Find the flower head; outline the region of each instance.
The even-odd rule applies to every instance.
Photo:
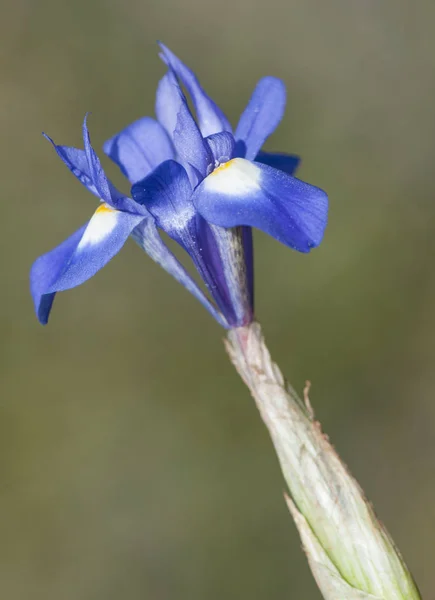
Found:
[[[251,226],[260,229],[299,252],[307,252],[321,242],[327,219],[327,197],[323,191],[291,176],[298,165],[298,158],[290,155],[263,153],[261,148],[265,140],[275,129],[282,117],[285,104],[285,86],[275,77],[264,77],[258,84],[234,132],[222,111],[203,90],[195,74],[162,44],[161,57],[169,69],[157,87],[156,104],[157,120],[144,116],[104,143],[104,150],[132,184],[132,198],[124,197],[108,180],[91,145],[85,121],[83,130],[84,150],[54,145],[58,154],[73,173],[102,203],[90,221],[60,246],[37,260],[31,271],[31,287],[37,313],[41,322],[46,324],[55,293],[79,285],[93,275],[119,251],[130,234],[151,256],[197,297],[222,326],[231,328],[247,324],[253,319],[253,255]],[[205,296],[161,240],[158,230],[163,230],[188,253],[206,286],[212,301]],[[192,114],[181,86],[190,94],[196,117]]]

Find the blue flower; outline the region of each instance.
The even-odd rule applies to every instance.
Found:
[[[36,313],[39,320],[43,325],[47,323],[56,292],[66,290],[79,285],[91,277],[116,255],[130,235],[145,250],[147,254],[190,291],[209,311],[221,325],[227,326],[226,321],[211,303],[162,241],[153,217],[145,208],[119,192],[107,178],[99,160],[92,147],[85,118],[83,128],[84,150],[65,146],[58,146],[47,136],[61,159],[82,184],[100,200],[100,204],[89,221],[55,249],[40,257],[33,264],[30,275],[30,285]]]
[[[261,229],[286,245],[301,252],[307,252],[321,242],[327,219],[327,198],[324,191],[292,177],[300,159],[291,155],[263,153],[261,148],[265,140],[275,129],[284,114],[285,88],[280,80],[269,76],[260,80],[234,132],[222,111],[205,93],[194,73],[162,44],[161,57],[169,69],[158,85],[156,100],[156,120],[146,117],[138,120],[106,142],[104,150],[131,182],[133,200],[122,196],[108,181],[90,144],[85,123],[84,128],[85,151],[55,146],[59,155],[85,186],[102,200],[103,204],[88,224],[58,248],[37,260],[32,270],[32,292],[40,321],[46,323],[55,292],[78,285],[90,277],[117,253],[130,234],[158,262],[192,292],[224,327],[236,327],[249,323],[253,317],[253,255],[251,226]],[[163,230],[188,253],[204,282],[213,301],[207,299],[162,242],[157,229]],[[196,117],[192,115],[181,86],[190,94]]]

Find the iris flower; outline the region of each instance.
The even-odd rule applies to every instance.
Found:
[[[131,198],[120,193],[107,178],[90,141],[85,118],[83,128],[84,150],[57,145],[49,138],[59,156],[71,171],[101,202],[90,221],[58,247],[37,259],[31,270],[31,290],[37,315],[41,323],[46,324],[56,292],[78,286],[91,277],[117,253],[130,235],[143,249],[191,292],[224,328],[231,328],[249,324],[253,318],[253,264],[252,227],[262,230],[284,244],[300,252],[307,252],[321,242],[327,220],[327,197],[324,191],[293,177],[299,158],[290,155],[265,153],[260,148],[281,120],[285,105],[285,86],[278,78],[266,77],[260,80],[234,132],[222,111],[204,91],[194,73],[161,43],[162,58],[168,69],[158,86],[156,97],[156,119],[144,116],[104,143],[104,151],[120,168],[132,185]],[[186,251],[204,281],[208,295],[203,293],[161,239],[159,230],[164,231]],[[183,88],[190,94],[196,118],[190,110]]]

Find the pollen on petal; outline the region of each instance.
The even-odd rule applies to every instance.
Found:
[[[247,195],[258,190],[261,177],[261,170],[250,161],[240,158],[235,158],[221,165],[212,172],[204,181],[204,185],[207,190],[219,193],[231,195]]]
[[[109,236],[115,227],[118,221],[118,211],[114,209],[105,203],[102,203],[97,209],[90,221],[78,246],[77,250],[81,250],[89,246],[95,245],[103,241],[108,236]]]

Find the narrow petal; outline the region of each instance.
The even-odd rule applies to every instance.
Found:
[[[153,219],[145,219],[135,228],[132,234],[133,239],[137,242],[154,261],[161,266],[190,292],[206,309],[222,327],[229,328],[229,324],[221,313],[210,301],[201,290],[184,268],[167,247],[162,240]]]
[[[152,118],[145,117],[136,121],[108,140],[103,147],[104,151],[120,168],[123,174],[128,178],[131,183],[135,183],[150,173],[157,166],[164,161],[174,158],[174,148],[172,142],[163,126]]]
[[[178,114],[177,123],[174,133],[174,143],[179,159],[183,162],[190,163],[204,178],[213,162],[213,158],[211,153],[193,119],[187,105],[183,103]]]
[[[182,101],[182,98],[178,90],[178,86],[174,80],[173,73],[170,71],[165,74],[158,84],[156,93],[155,112],[158,120],[165,129],[172,140],[177,122],[178,113],[179,113]]]
[[[54,141],[47,135],[43,133],[44,137],[51,143],[58,155],[79,181],[92,193],[100,199],[112,205],[117,206],[117,203],[123,196],[107,178],[96,154],[91,145],[85,117],[83,128],[83,133],[85,150],[79,149],[73,147],[56,145]]]
[[[107,204],[102,204],[96,211],[90,221],[59,246],[50,252],[38,258],[33,265],[30,273],[31,290],[38,318],[42,324],[46,324],[54,297],[56,292],[72,288],[81,284],[91,277],[117,254],[134,228],[143,220],[143,216],[120,212],[112,209]]]
[[[162,57],[166,64],[172,68],[190,95],[196,112],[198,121],[202,135],[206,137],[218,132],[225,131],[232,131],[231,125],[222,111],[210,97],[205,92],[201,86],[195,74],[174,54],[163,44],[159,43],[162,50]]]
[[[286,98],[286,92],[284,83],[280,79],[273,77],[264,77],[258,83],[246,108],[241,117],[234,136],[236,140],[237,144],[238,155],[249,160],[254,160],[261,148],[264,142],[274,131],[281,120],[284,113]]]
[[[247,277],[249,288],[250,299],[251,305],[251,310],[254,314],[255,299],[254,292],[254,262],[253,239],[252,228],[248,226],[241,226],[242,232],[243,245],[245,260]]]
[[[66,165],[68,168],[85,187],[96,196],[100,198],[99,193],[92,181],[85,152],[84,150],[72,147],[56,145],[55,143],[47,134],[43,133],[44,137],[51,143],[58,155]]]
[[[228,132],[221,132],[212,135],[206,138],[206,142],[208,145],[213,156],[215,165],[217,165],[226,162],[232,158],[235,145],[235,141],[233,135]]]
[[[282,171],[289,175],[293,175],[297,169],[300,163],[300,157],[283,153],[273,153],[259,152],[254,161],[265,164]]]
[[[328,201],[325,192],[273,168],[259,163],[253,163],[244,159],[236,158],[218,168],[201,183],[193,194],[193,201],[200,214],[209,222],[224,227],[233,227],[239,225],[248,225],[262,230],[288,246],[301,252],[307,252],[321,242],[327,222]]]
[[[173,110],[179,111],[176,114],[175,127],[172,133],[172,137],[178,158],[183,162],[191,165],[204,177],[213,161],[212,155],[191,113],[184,95],[179,85],[174,72],[170,69],[159,87],[159,97],[158,104],[160,107],[157,112],[160,119],[163,114],[164,124],[166,128],[173,126],[174,118]],[[162,108],[166,99],[167,109]]]
[[[112,197],[110,186],[99,159],[94,150],[91,144],[89,133],[87,126],[87,114],[84,120],[82,129],[83,133],[84,148],[88,164],[89,171],[92,181],[96,188],[99,194],[99,196],[103,201],[111,203]]]
[[[191,200],[192,190],[188,175],[182,165],[174,161],[168,161],[161,165],[150,175],[132,187],[132,195],[136,202],[145,206],[155,219],[158,226],[174,240],[188,253],[209,291],[226,320],[230,325],[239,324],[239,319],[246,302],[236,315],[233,299],[227,283],[227,275],[224,263],[224,251],[220,246],[220,239],[212,230],[208,224],[197,212]],[[245,299],[240,299],[240,307]],[[237,276],[232,275],[234,282]]]
[[[253,283],[249,266],[250,256],[249,238],[246,240],[246,231],[251,228],[241,227],[224,228],[208,224],[204,221],[207,230],[201,238],[203,256],[208,265],[213,265],[213,272],[217,275],[216,280],[219,284],[221,299],[225,304],[224,313],[231,327],[241,327],[251,322],[253,317]]]

